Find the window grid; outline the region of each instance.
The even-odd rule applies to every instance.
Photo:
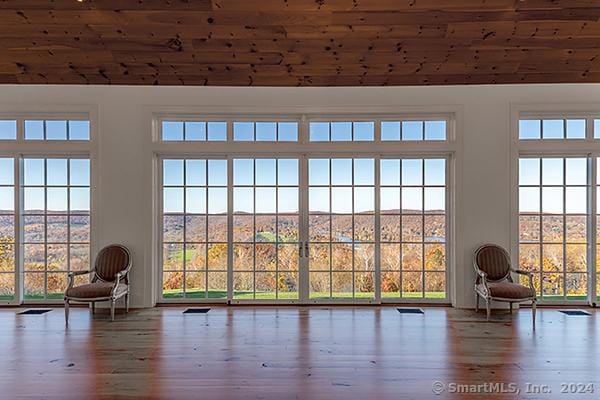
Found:
[[[585,118],[524,118],[519,120],[519,140],[556,140],[567,139],[569,140],[586,139],[587,126],[587,122]]]
[[[529,158],[521,157],[520,162],[519,190],[520,194],[519,231],[519,263],[521,268],[534,273],[534,285],[542,300],[585,300],[587,296],[587,223],[589,215],[587,201],[588,158],[560,157]],[[567,209],[574,200],[568,198],[569,189],[579,188],[584,190],[583,199],[586,204],[582,212],[571,212]],[[568,181],[569,168],[576,168],[574,164],[570,167],[568,162],[576,160],[583,161],[583,172],[586,178],[575,184]],[[557,189],[560,191],[560,211],[549,212],[549,207],[545,204],[552,201],[543,194]],[[560,160],[561,182],[544,183],[546,179],[551,179],[551,160]],[[521,183],[532,177],[527,178],[526,163],[532,161],[537,164],[537,179],[529,183]],[[537,191],[537,205],[530,206],[525,203],[528,199],[525,194],[529,189]],[[579,256],[584,258],[580,266],[573,254],[579,247]],[[583,234],[572,233],[573,226],[583,229]],[[520,276],[521,283],[528,284],[528,277]],[[548,225],[559,234],[545,231]],[[535,234],[525,226],[533,224]],[[532,209],[523,211],[523,207]],[[559,256],[555,254],[559,248]]]
[[[24,122],[24,139],[28,141],[41,140],[48,140],[73,141],[77,140],[88,141],[90,140],[90,124],[89,120],[72,119],[66,120],[32,119],[26,119]],[[56,125],[59,130],[58,136],[49,138],[48,136],[49,125]],[[64,126],[58,127],[59,124]]]
[[[228,250],[227,237],[227,216],[226,211],[219,213],[211,213],[214,201],[209,197],[212,190],[227,189],[227,180],[219,182],[212,182],[211,172],[218,169],[217,163],[227,163],[225,159],[167,159],[163,160],[163,191],[165,196],[169,189],[181,190],[181,210],[165,211],[167,206],[163,203],[163,274],[162,285],[164,298],[225,298],[227,294],[227,254]],[[173,184],[165,183],[164,166],[170,162],[181,162],[182,184]],[[200,206],[200,210],[193,212],[189,211],[194,205],[190,204],[188,197],[196,189],[204,189],[202,201],[205,207]],[[192,163],[200,163],[195,167],[201,167],[203,178],[199,183],[191,183],[189,178]],[[178,223],[171,220],[180,220],[181,232],[178,239],[173,237],[176,233],[168,231],[170,223]],[[198,247],[201,255],[199,268],[192,270],[193,260],[188,260],[188,249],[190,254],[199,254]],[[173,255],[175,249],[175,261],[180,263],[180,268],[171,268],[165,269]],[[200,220],[200,233],[192,233],[191,225],[195,219]],[[211,222],[224,219],[225,223],[220,225],[221,231],[213,227]],[[210,263],[210,256],[212,252],[216,253],[217,266]],[[175,287],[175,289],[165,289],[168,287]]]
[[[223,141],[227,141],[227,122],[219,120],[210,121],[206,120],[165,120],[161,122],[161,141],[198,141],[202,142]]]
[[[446,159],[406,159],[384,159],[380,161],[381,165],[387,162],[397,162],[399,183],[393,184],[382,182],[380,190],[382,200],[387,189],[398,189],[398,213],[381,209],[381,254],[382,298],[388,297],[425,298],[445,298],[446,262],[446,216],[445,212],[446,180]],[[403,171],[410,162],[420,162],[421,183],[405,183],[405,176]],[[411,189],[418,189],[420,193],[420,210],[405,209],[403,200],[405,192]],[[427,200],[431,200],[431,196],[436,190],[441,191],[441,195],[444,200],[441,208],[428,210]],[[408,254],[410,248],[418,248],[418,268],[409,267]],[[436,163],[441,164],[436,167],[442,172],[440,181],[432,183],[427,181],[427,176],[430,171],[435,171]],[[393,253],[397,253],[396,266],[384,258],[384,248],[391,248]],[[419,277],[420,283],[420,288],[412,287],[410,280],[404,280],[406,276]],[[410,219],[417,219],[419,228],[416,234],[409,231]],[[398,229],[396,233],[383,231],[395,227],[394,221],[388,225],[386,220],[396,218]]]
[[[16,219],[14,200],[14,182],[15,178],[14,169],[15,158],[0,158],[0,302],[11,302],[15,299],[16,291],[16,270],[15,255],[16,237],[15,233]]]
[[[89,269],[90,257],[89,229],[90,225],[89,198],[89,160],[78,158],[24,158],[23,163],[23,174],[25,178],[21,188],[26,204],[31,196],[28,191],[43,192],[43,209],[31,210],[26,205],[22,211],[23,237],[22,246],[23,250],[24,300],[62,299],[66,285],[67,272]],[[57,161],[64,161],[65,169],[65,184],[57,184],[49,183],[48,176],[48,160]],[[49,210],[48,192],[63,189],[67,201],[63,210]],[[27,183],[28,170],[27,164],[34,161],[42,161],[42,183]],[[84,176],[84,183],[74,183],[71,171],[73,167],[74,160],[86,162],[88,171]],[[83,209],[74,210],[72,200],[73,194],[78,192],[84,199]],[[35,226],[42,225],[41,239],[35,237],[30,226]],[[65,234],[49,231],[49,225],[64,226]],[[76,284],[83,284],[89,280],[88,276],[84,275],[76,277]],[[72,232],[72,226],[83,225],[83,231]],[[63,264],[64,268],[51,263],[55,258],[59,259],[64,256],[64,261],[55,261],[59,264]],[[39,279],[43,273],[43,291],[40,291]],[[43,260],[39,260],[39,248],[43,248]],[[58,238],[49,238],[50,235],[57,235]],[[82,164],[75,167],[82,168]]]
[[[234,209],[233,218],[234,222],[233,239],[234,252],[233,267],[233,274],[234,286],[233,299],[247,298],[247,291],[251,291],[251,298],[257,299],[257,293],[260,293],[260,299],[298,299],[298,285],[299,261],[297,255],[297,249],[299,245],[299,208],[294,212],[280,212],[280,188],[296,189],[296,209],[298,204],[299,192],[297,183],[286,184],[281,182],[280,165],[282,160],[299,160],[295,159],[283,159],[233,159],[233,163],[244,161],[252,163],[252,183],[236,183],[236,169],[234,165],[234,180],[233,189],[234,207],[236,206],[237,189],[251,189],[253,198],[252,207],[252,229],[251,240],[241,240],[239,236],[243,235],[235,231],[240,228],[237,222],[248,216],[239,210]],[[266,284],[263,291],[257,284],[257,276],[266,276],[270,273],[267,269],[263,270],[257,270],[257,255],[259,247],[267,248],[267,246],[274,248],[275,269],[274,274],[275,280],[274,291],[269,293],[273,288]],[[257,189],[274,189],[275,201],[274,213],[258,213],[256,205],[258,200]],[[258,160],[267,161],[273,161],[275,172],[273,184],[258,184],[257,179],[257,164]],[[258,233],[257,215],[265,219],[274,218],[275,237],[271,240],[257,240]],[[280,223],[283,218],[294,219],[296,227],[295,240],[291,241],[282,241],[280,233]],[[295,269],[284,272],[279,270],[282,259],[280,254],[284,248],[288,248],[288,255],[295,259]],[[251,247],[252,257],[252,264],[251,269],[245,269],[239,265],[240,251]],[[244,286],[243,276],[252,274],[252,287]],[[281,291],[279,286],[287,286],[291,290]],[[298,179],[298,161],[295,174]],[[283,276],[283,284],[280,282]]]
[[[239,142],[298,142],[298,121],[251,121],[233,120],[233,140]],[[248,130],[252,132],[243,132]]]
[[[316,213],[310,202],[311,197],[309,194],[309,232],[312,230],[312,226],[317,224],[318,216],[326,215],[328,227],[328,233],[323,237],[314,233],[309,233],[309,259],[310,299],[316,299],[327,298],[331,299],[340,298],[375,298],[375,271],[373,265],[370,271],[366,269],[362,272],[357,271],[356,253],[364,246],[363,252],[369,253],[368,249],[371,248],[370,254],[365,254],[364,260],[367,265],[369,260],[374,261],[375,247],[375,210],[374,205],[375,199],[375,158],[333,158],[329,159],[309,159],[309,177],[311,173],[310,162],[316,160],[327,160],[328,166],[328,184],[309,183],[309,190],[327,189],[328,195],[328,212],[322,213]],[[333,183],[334,163],[341,160],[350,160],[351,178],[349,183],[341,184]],[[334,212],[335,203],[333,195],[335,189],[350,189],[350,211],[345,213]],[[356,191],[361,188],[372,189],[371,198],[374,206],[365,212],[357,213],[356,206]],[[372,162],[373,173],[370,179],[372,183],[356,183],[356,164],[356,160]],[[356,217],[369,217],[371,230],[367,237],[367,241],[358,239],[356,228]],[[328,254],[328,268],[323,270],[323,266],[313,267],[312,264],[317,264],[314,249],[326,247]],[[345,217],[350,219],[349,237],[335,239],[334,231],[344,232],[334,225],[334,221],[341,223]],[[350,271],[334,265],[340,256],[340,249],[347,249],[350,245]],[[349,290],[334,290],[334,278],[342,279],[342,275],[351,275]],[[324,297],[321,290],[316,289],[321,287],[316,278],[328,274],[328,289],[329,295]],[[357,276],[363,279],[363,290],[357,292]],[[338,249],[334,253],[334,248]]]
[[[349,142],[366,141],[375,141],[375,121],[371,120],[362,120],[360,121],[313,121],[309,123],[309,141],[314,142],[341,142],[345,141]],[[360,136],[358,133],[359,129],[361,131],[366,130]],[[325,136],[323,130],[327,131]]]

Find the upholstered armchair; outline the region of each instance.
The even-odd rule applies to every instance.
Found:
[[[111,321],[114,321],[115,308],[115,304],[118,299],[125,297],[126,313],[129,309],[129,272],[132,266],[131,259],[131,255],[128,249],[122,245],[114,244],[103,248],[96,257],[94,268],[90,271],[84,271],[70,272],[68,275],[68,285],[64,296],[65,308],[65,315],[66,323],[68,324],[70,302],[84,302],[91,303],[92,307],[92,314],[95,310],[95,303],[101,301],[110,301],[111,305]],[[77,275],[92,274],[91,283],[78,286],[74,286],[74,280]]]
[[[513,303],[527,302],[531,301],[532,307],[532,320],[535,327],[536,303],[536,293],[533,283],[533,276],[531,272],[514,269],[511,266],[510,256],[506,250],[499,246],[491,244],[484,244],[475,251],[473,258],[473,264],[477,275],[475,284],[476,302],[476,312],[479,308],[479,297],[483,298],[486,304],[487,320],[490,318],[490,305],[491,301],[507,302],[510,304],[510,312],[512,313]],[[528,286],[513,282],[511,272],[529,277],[528,278]]]

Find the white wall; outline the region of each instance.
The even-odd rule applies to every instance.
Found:
[[[151,167],[144,149],[149,135],[148,107],[197,106],[223,106],[224,112],[235,106],[264,107],[264,113],[271,107],[360,106],[410,106],[427,110],[428,106],[459,106],[463,118],[457,133],[461,138],[462,147],[459,151],[459,175],[462,187],[457,187],[460,201],[457,205],[457,238],[454,305],[458,307],[472,307],[474,302],[472,291],[473,273],[470,258],[472,251],[482,242],[494,242],[509,248],[511,219],[510,198],[510,117],[511,103],[552,104],[587,103],[588,107],[600,101],[600,85],[509,85],[491,86],[352,88],[239,88],[193,87],[57,86],[0,86],[0,112],[16,109],[34,111],[49,105],[67,110],[73,105],[90,105],[97,109],[99,134],[98,163],[95,171],[98,179],[95,228],[98,246],[120,241],[132,249],[134,258],[132,307],[152,306],[151,252],[150,231],[151,223],[151,183],[147,172]]]

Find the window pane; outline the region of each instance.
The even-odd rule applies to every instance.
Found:
[[[298,200],[298,188],[278,188],[278,213],[296,213],[299,211]]]
[[[24,183],[26,186],[33,185],[44,185],[45,181],[45,165],[43,159],[24,159]]]
[[[202,214],[206,213],[206,188],[186,188],[186,199],[185,203],[186,213]]]
[[[540,185],[540,158],[520,158],[519,161],[519,185]]]
[[[331,141],[352,141],[352,122],[331,122]]]
[[[600,119],[595,119],[594,122],[594,138],[600,138]]]
[[[387,188],[381,188],[380,203],[380,207],[381,213],[398,213],[400,210],[400,188],[391,187]]]
[[[69,126],[69,140],[90,140],[90,122],[86,120],[72,120],[68,122]]]
[[[234,136],[234,141],[254,141],[254,123],[250,122],[234,122],[233,126]]]
[[[208,141],[227,141],[227,122],[207,122],[208,134]]]
[[[545,213],[559,214],[563,213],[563,188],[551,187],[542,187],[542,211]]]
[[[329,159],[309,159],[309,185],[329,185]]]
[[[445,185],[445,159],[425,159],[425,185]]]
[[[583,158],[566,158],[566,185],[587,185],[587,159]]]
[[[586,119],[570,119],[566,121],[566,137],[570,139],[585,139],[586,135]]]
[[[332,213],[352,213],[352,189],[344,187],[334,187],[331,189],[332,201]]]
[[[5,214],[14,212],[14,191],[13,187],[0,187],[0,214]]]
[[[563,185],[563,158],[543,158],[542,161],[542,185]]]
[[[233,177],[234,185],[253,185],[254,181],[254,159],[234,159],[233,162]]]
[[[24,194],[24,209],[25,213],[30,213],[39,214],[45,212],[45,194],[43,188],[25,188],[23,192]]]
[[[167,141],[180,141],[184,139],[184,123],[181,121],[162,121],[162,140]]]
[[[0,158],[0,185],[14,185],[14,158]]]
[[[311,122],[309,126],[310,132],[310,141],[329,141],[329,123],[325,122]]]
[[[67,159],[46,159],[47,175],[47,185],[54,186],[60,186],[58,185],[67,186]]]
[[[183,160],[163,160],[163,184],[167,186],[179,186],[183,185],[183,178],[184,174],[183,169]]]
[[[278,141],[298,141],[298,122],[282,122],[278,124]]]
[[[67,140],[67,121],[46,120],[46,140]]]
[[[227,186],[227,160],[208,160],[208,184],[216,186]]]
[[[163,209],[165,213],[179,213],[183,212],[183,188],[163,188]]]
[[[276,159],[256,159],[256,185],[275,185],[276,181]]]
[[[423,121],[402,121],[402,140],[408,141],[419,140],[423,140]]]
[[[531,212],[532,213],[540,212],[540,192],[539,188],[521,187],[519,190],[519,211],[523,213]]]
[[[543,121],[543,126],[542,124],[543,132],[543,139],[564,139],[564,120],[560,119],[548,119]]]
[[[584,187],[566,187],[566,208],[565,212],[569,214],[585,214],[587,211],[586,203],[587,205],[587,189]]]
[[[227,188],[213,188],[211,186],[208,190],[208,214],[223,214],[227,212]]]
[[[519,120],[519,139],[541,139],[541,120]]]
[[[278,185],[298,185],[298,159],[278,159]]]
[[[402,162],[402,185],[423,185],[423,160],[419,159],[403,159]]]
[[[352,185],[352,159],[331,159],[331,185]]]
[[[90,186],[90,159],[69,159],[70,167],[70,185],[77,186]]]
[[[189,159],[185,161],[186,165],[185,180],[186,178],[186,185],[195,186],[201,186],[206,185],[206,160],[193,160]]]
[[[256,122],[256,141],[277,141],[277,122]]]
[[[383,186],[394,186],[392,185],[400,186],[400,160],[396,160],[380,159],[380,184]]]
[[[309,212],[329,212],[330,208],[329,199],[329,188],[320,188],[310,187],[309,190]]]
[[[374,165],[374,159],[354,159],[354,185],[373,185],[375,180]]]
[[[355,187],[354,190],[354,213],[362,213],[367,212],[372,213],[375,211],[374,200],[374,187]],[[335,194],[335,188],[334,191]]]
[[[233,191],[234,205],[233,203],[234,212],[239,213],[250,213],[250,214],[254,212],[254,193],[252,188],[234,188]]]
[[[446,140],[446,121],[425,121],[425,140]]]
[[[354,122],[354,141],[374,141],[374,122]]]
[[[402,211],[408,213],[418,213],[422,212],[423,205],[422,202],[422,188],[402,188]]]
[[[381,121],[381,141],[400,141],[400,121]]]
[[[48,188],[46,193],[47,197],[47,209],[48,213],[66,213],[67,209],[67,188]]]
[[[193,121],[185,122],[185,140],[194,141],[206,141],[206,123],[204,122]]]
[[[256,202],[256,208],[255,206],[256,213],[270,213],[274,214],[276,211],[276,193],[275,188],[255,188]]]
[[[445,209],[445,188],[425,188],[425,202],[424,200],[425,211],[429,213],[444,213]]]
[[[0,140],[15,140],[17,135],[17,125],[15,120],[0,120]]]

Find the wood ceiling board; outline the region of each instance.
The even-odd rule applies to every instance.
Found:
[[[600,2],[591,0],[407,0],[264,0],[257,2],[242,0],[147,0],[129,1],[107,0],[52,0],[5,0],[0,3],[0,83],[16,83],[210,85],[313,86],[328,85],[395,85],[600,82]]]

